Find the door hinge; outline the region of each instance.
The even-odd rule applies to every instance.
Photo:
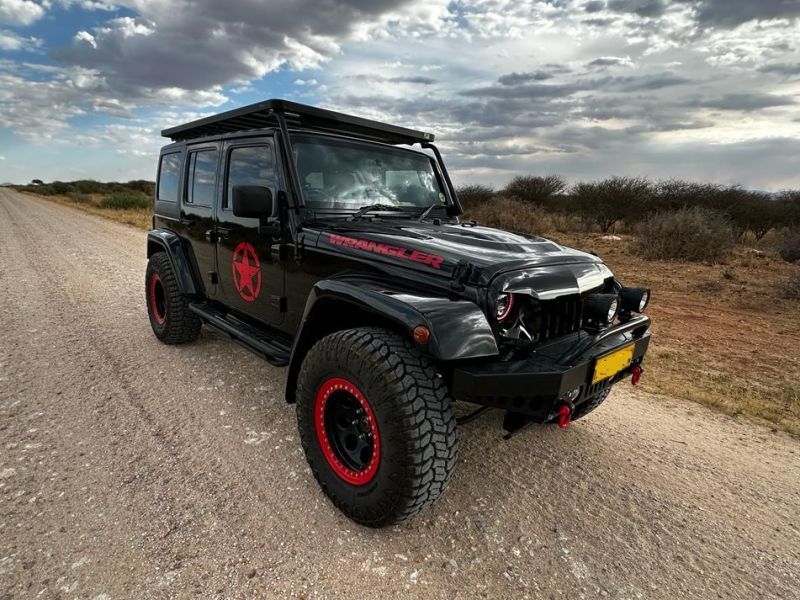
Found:
[[[218,273],[216,272],[208,272],[208,276],[211,284],[214,285],[218,284]]]
[[[271,305],[275,308],[279,310],[279,312],[283,313],[287,312],[287,298],[283,296],[271,296]]]

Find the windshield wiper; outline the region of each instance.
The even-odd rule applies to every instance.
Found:
[[[397,206],[384,204],[373,204],[371,205],[363,206],[350,217],[350,220],[354,220],[359,218],[370,212],[379,210],[386,211],[396,211],[405,212],[402,208]]]
[[[419,222],[422,222],[435,208],[445,206],[439,201],[432,204],[423,210],[418,219]]]

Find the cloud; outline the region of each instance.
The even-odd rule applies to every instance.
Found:
[[[796,63],[775,63],[766,65],[759,67],[759,71],[763,73],[772,73],[780,75],[780,76],[789,77],[800,75],[800,62]]]
[[[424,26],[430,19],[435,2],[427,6],[411,0],[334,0],[321,4],[313,0],[278,0],[269,3],[247,2],[220,2],[216,0],[181,0],[179,8],[168,2],[140,1],[121,2],[138,9],[138,16],[113,19],[89,32],[83,32],[74,38],[72,45],[54,51],[53,55],[58,61],[101,72],[111,87],[122,89],[132,86],[147,88],[177,87],[189,90],[198,90],[239,81],[257,80],[285,65],[294,70],[316,69],[340,52],[342,40],[352,36],[367,36],[371,25],[379,29],[388,20],[400,27]]]
[[[9,30],[0,30],[0,50],[9,51],[33,51],[39,49],[43,44],[41,39],[34,37],[23,37]]]
[[[0,0],[0,24],[4,24],[16,26],[28,26],[40,19],[44,15],[45,11],[43,7],[39,4],[30,0]]]
[[[662,0],[609,0],[608,5],[608,9],[614,12],[623,13],[632,13],[642,17],[658,17],[664,14],[667,8],[666,3]]]
[[[498,80],[500,84],[513,86],[531,82],[534,81],[541,81],[553,78],[553,73],[542,70],[536,70],[538,71],[521,73],[513,72],[509,74],[501,76]]]
[[[734,111],[742,111],[747,112],[756,111],[769,108],[796,105],[796,101],[792,96],[757,93],[730,93],[717,98],[712,98],[696,99],[685,103],[684,106]]]
[[[723,27],[735,27],[749,21],[758,20],[789,19],[794,20],[800,17],[800,2],[791,0],[690,0],[694,7],[697,21],[703,25]]]
[[[628,57],[621,57],[607,56],[605,57],[600,57],[587,63],[587,66],[592,67],[633,66],[633,61]]]

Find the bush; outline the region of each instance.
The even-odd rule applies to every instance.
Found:
[[[78,192],[72,191],[67,194],[68,198],[72,201],[79,204],[91,204],[91,198],[89,195]]]
[[[544,204],[554,197],[562,193],[567,187],[566,181],[561,177],[557,175],[549,175],[547,176],[517,176],[510,182],[503,191],[503,195],[531,203]]]
[[[483,225],[507,230],[533,234],[541,234],[552,229],[552,225],[549,214],[541,208],[516,199],[502,196],[496,196],[494,201],[477,206],[469,211],[468,216]]]
[[[793,300],[800,300],[800,271],[796,271],[782,284],[782,293],[783,297]]]
[[[731,250],[735,243],[734,230],[726,218],[715,211],[697,207],[693,207],[649,216],[639,227],[639,237],[633,249],[645,259],[714,262],[724,257]]]
[[[790,262],[794,262],[800,260],[800,229],[786,231],[779,243],[778,251],[782,259]]]
[[[494,190],[488,186],[477,184],[467,185],[458,187],[456,191],[458,197],[464,207],[473,207],[490,201],[494,196]]]
[[[149,197],[139,193],[123,192],[116,192],[107,197],[102,199],[99,204],[100,208],[119,210],[126,209],[149,209],[151,206],[151,201]]]

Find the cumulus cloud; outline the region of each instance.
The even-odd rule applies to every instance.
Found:
[[[31,0],[0,0],[0,24],[5,24],[15,26],[25,26],[30,25],[40,19],[45,13],[43,6]]]
[[[41,39],[34,37],[23,37],[12,31],[6,30],[0,30],[0,50],[11,51],[31,51],[36,50],[42,47],[43,43]]]

